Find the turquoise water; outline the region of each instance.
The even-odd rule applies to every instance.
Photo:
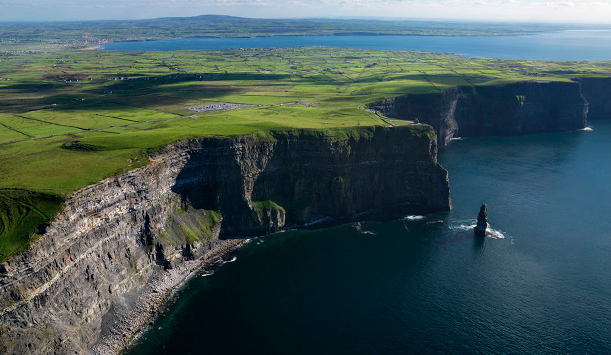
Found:
[[[495,37],[435,36],[303,36],[240,38],[187,38],[158,41],[126,42],[103,44],[100,50],[133,51],[200,50],[215,50],[235,48],[258,48],[308,46],[321,46],[386,50],[417,50],[454,53],[471,57],[517,58],[522,59],[579,61],[586,60],[611,60],[611,30],[575,30],[573,31],[551,32],[526,36]]]
[[[517,137],[484,137],[454,141],[440,155],[440,162],[449,170],[454,208],[453,212],[422,217],[412,216],[389,222],[364,222],[315,231],[292,231],[254,240],[236,254],[237,259],[220,267],[212,276],[194,278],[178,294],[168,311],[136,343],[129,354],[494,354],[611,354],[611,212],[611,122],[597,122],[592,130]],[[479,242],[470,231],[482,202],[489,205],[489,221],[496,234]]]

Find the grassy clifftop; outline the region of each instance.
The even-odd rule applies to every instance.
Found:
[[[488,59],[470,59],[454,55],[413,51],[383,51],[325,48],[288,48],[280,49],[207,51],[143,52],[66,51],[62,52],[0,52],[0,188],[39,191],[54,195],[22,195],[11,197],[5,194],[3,199],[14,215],[29,216],[23,221],[28,230],[52,216],[62,198],[81,188],[113,175],[148,164],[148,154],[178,140],[202,137],[229,137],[252,134],[262,138],[270,137],[270,131],[298,133],[302,130],[312,130],[337,140],[368,133],[367,127],[405,124],[405,121],[391,121],[365,109],[368,103],[385,98],[414,93],[435,93],[454,86],[490,86],[525,81],[569,81],[575,77],[611,76],[611,62],[558,62]],[[12,240],[7,231],[26,230],[6,224],[2,239]],[[413,134],[427,133],[413,125]],[[29,235],[16,244],[27,245]],[[14,252],[10,248],[0,253],[7,256]],[[30,211],[25,207],[39,205]]]
[[[123,52],[77,51],[41,53],[0,53],[0,173],[0,188],[46,189],[59,194],[67,194],[110,175],[140,166],[147,162],[146,152],[177,140],[208,136],[236,136],[260,131],[313,129],[326,130],[389,124],[364,108],[367,103],[383,98],[413,93],[429,93],[460,85],[501,85],[523,80],[566,81],[575,76],[610,75],[610,62],[577,63],[488,59],[469,59],[453,55],[412,51],[382,51],[322,48],[286,48],[288,49],[160,52]]]

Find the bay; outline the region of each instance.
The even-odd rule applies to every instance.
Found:
[[[608,212],[611,208],[611,122],[598,121],[591,130],[516,137],[480,137],[454,141],[440,153],[439,160],[449,171],[454,209],[448,213],[425,216],[409,216],[389,222],[361,222],[313,231],[292,231],[254,239],[237,253],[235,262],[225,264],[212,275],[193,278],[178,293],[164,315],[132,345],[127,354],[382,354],[399,353],[606,354],[611,353],[611,219]],[[482,240],[474,237],[472,230],[481,203],[487,203],[493,236]]]
[[[304,46],[316,46],[386,50],[416,50],[451,53],[472,57],[485,57],[542,60],[575,61],[611,60],[611,30],[571,30],[567,31],[551,32],[521,36],[288,36],[241,38],[184,38],[156,41],[121,42],[102,44],[99,50],[130,51],[207,50],[216,50],[242,48],[268,48]]]

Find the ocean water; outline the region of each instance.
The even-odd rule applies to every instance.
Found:
[[[235,48],[262,48],[308,46],[321,46],[386,50],[416,50],[453,53],[470,57],[485,57],[545,60],[577,61],[590,60],[611,60],[611,30],[569,30],[571,31],[548,32],[534,35],[498,37],[482,36],[478,37],[462,36],[294,36],[243,38],[185,38],[157,41],[122,42],[103,44],[99,50],[130,51],[204,50],[217,50]]]
[[[408,216],[389,222],[368,221],[312,231],[291,231],[253,240],[237,253],[235,261],[221,266],[212,275],[195,277],[179,291],[163,316],[131,346],[129,354],[611,354],[611,168],[611,122],[596,122],[591,130],[516,137],[491,137],[456,140],[440,153],[440,161],[449,171],[454,208],[452,212],[425,216]],[[474,238],[472,230],[481,203],[488,203],[489,223],[495,234],[482,240]]]

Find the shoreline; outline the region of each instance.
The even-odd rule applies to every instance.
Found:
[[[127,311],[119,311],[111,309],[107,314],[110,319],[102,319],[102,337],[90,348],[90,354],[97,355],[115,355],[120,354],[129,349],[136,339],[152,326],[156,319],[165,313],[166,308],[177,290],[199,273],[207,274],[219,266],[232,261],[233,254],[250,241],[250,236],[242,239],[234,239],[226,240],[197,259],[184,262],[177,266],[151,278],[144,286],[139,295],[134,295],[135,301]],[[265,236],[297,229],[316,229],[345,224],[345,221],[338,223],[328,217],[307,224],[300,228],[288,228],[275,232],[267,234]],[[361,214],[368,215],[376,211],[371,210]]]
[[[92,50],[96,50],[100,48],[100,45],[97,45],[95,46],[83,48],[78,49],[82,51]]]
[[[118,354],[126,350],[134,339],[145,331],[156,318],[160,316],[174,292],[182,286],[199,272],[213,268],[226,262],[225,258],[236,251],[247,243],[249,239],[230,240],[216,248],[211,250],[199,259],[188,261],[175,268],[166,271],[162,274],[155,277],[147,283],[138,297],[134,308],[124,313],[117,313],[111,316],[112,320],[108,321],[108,333],[97,341],[91,349],[91,354],[102,355],[113,355]]]

